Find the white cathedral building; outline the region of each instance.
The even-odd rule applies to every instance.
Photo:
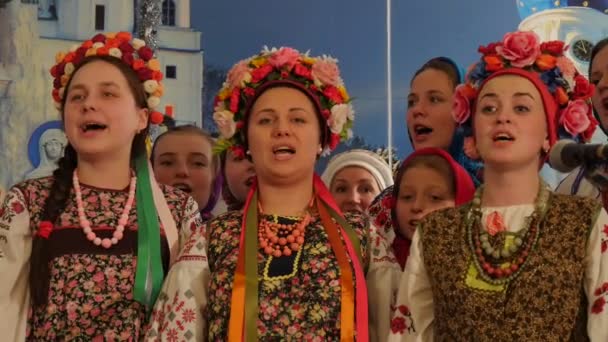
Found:
[[[4,3],[4,8],[0,8],[0,187],[7,188],[22,180],[24,176],[40,166],[40,155],[39,150],[43,132],[51,128],[58,128],[59,115],[53,104],[51,95],[52,79],[49,72],[57,52],[65,51],[100,32],[134,31],[139,0],[13,0]],[[191,123],[202,126],[203,59],[201,47],[201,33],[190,28],[190,0],[160,0],[162,9],[162,24],[158,29],[158,46],[157,55],[163,68],[165,89],[160,108],[162,110],[170,106],[178,124]]]
[[[162,112],[167,106],[171,106],[177,122],[197,124],[200,128],[202,121],[203,57],[201,47],[201,33],[190,28],[190,0],[162,0],[162,24],[158,30],[158,49],[157,54],[163,68],[165,91],[160,108]],[[45,67],[51,68],[54,55],[59,51],[66,51],[73,45],[88,39],[101,32],[134,31],[136,18],[137,0],[45,0],[29,1],[34,3],[38,1],[38,23],[40,35],[39,46]],[[50,84],[52,80],[50,76],[48,89],[52,89]],[[47,106],[51,111],[54,106]],[[48,100],[50,105],[51,96]]]

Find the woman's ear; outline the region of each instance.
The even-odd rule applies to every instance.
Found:
[[[138,119],[137,131],[138,133],[145,129],[148,125],[149,110],[146,108],[141,108],[143,109],[138,109],[137,113]]]
[[[544,140],[542,147],[543,151],[545,154],[549,153],[551,146],[548,137]]]
[[[465,155],[472,160],[480,160],[481,158],[477,149],[474,137],[473,136],[469,136],[464,138],[463,150]]]

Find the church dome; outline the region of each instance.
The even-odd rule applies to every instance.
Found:
[[[518,10],[521,20],[525,19],[529,16],[539,12],[551,9],[569,7],[583,7],[592,8],[608,15],[608,0],[516,0]]]

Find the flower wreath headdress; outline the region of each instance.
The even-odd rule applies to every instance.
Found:
[[[286,47],[269,49],[265,46],[259,54],[239,62],[233,66],[215,100],[213,117],[221,136],[214,149],[217,154],[229,149],[235,154],[243,156],[245,151],[246,137],[243,129],[253,102],[265,90],[270,86],[283,84],[298,88],[309,95],[326,124],[326,131],[321,133],[324,138],[324,155],[335,149],[340,141],[351,139],[354,114],[350,99],[340,75],[336,59],[325,55],[318,57],[310,57],[308,53],[301,53],[292,48]]]
[[[481,60],[472,66],[467,74],[465,83],[456,88],[452,113],[455,121],[464,127],[468,135],[472,134],[471,128],[475,102],[479,91],[488,80],[498,75],[509,74],[521,75],[531,80],[541,93],[546,112],[550,144],[553,145],[557,139],[566,138],[581,142],[589,142],[598,124],[592,113],[591,97],[595,89],[583,75],[579,74],[571,60],[563,54],[569,48],[561,41],[552,41],[541,43],[539,38],[534,32],[518,31],[505,34],[502,41],[479,47],[478,51],[482,55]],[[465,153],[467,147],[465,142]]]
[[[109,56],[119,59],[134,70],[142,83],[147,96],[147,107],[151,111],[149,119],[151,124],[161,124],[164,119],[163,114],[154,110],[160,103],[160,98],[163,94],[164,90],[162,82],[163,75],[160,69],[160,62],[154,58],[154,53],[143,40],[135,38],[128,32],[98,34],[79,45],[75,45],[66,53],[61,52],[56,55],[56,64],[51,68],[50,72],[54,79],[52,94],[56,108],[61,110],[61,104],[66,92],[65,88],[77,67],[89,56]],[[142,256],[135,275],[134,292],[134,299],[149,307],[153,305],[161,289],[164,273],[161,255],[161,244],[159,239],[161,232],[157,205],[165,201],[158,189],[149,165],[148,155],[143,154],[135,160],[135,167],[137,178],[136,188],[137,212],[137,221],[142,233],[138,234],[137,245],[137,255]],[[167,223],[164,227],[167,239],[178,234]],[[176,250],[175,238],[170,244],[172,259]],[[151,144],[149,134],[146,140],[149,155]],[[161,213],[160,220],[164,220]]]
[[[163,114],[155,110],[159,106],[161,98],[165,90],[162,83],[163,75],[160,70],[161,66],[159,60],[154,58],[154,52],[143,40],[132,37],[131,33],[124,32],[116,33],[102,33],[95,35],[92,39],[84,41],[81,45],[73,45],[67,53],[59,52],[55,58],[56,64],[51,68],[50,73],[54,77],[52,95],[56,109],[61,109],[61,103],[66,91],[66,87],[73,73],[86,57],[93,56],[111,56],[121,60],[135,71],[143,84],[147,97],[147,107],[151,110],[150,119],[151,124],[161,124],[164,118]]]

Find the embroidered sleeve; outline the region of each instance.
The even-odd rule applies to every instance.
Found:
[[[31,252],[32,238],[30,230],[30,216],[23,193],[14,187],[8,192],[0,209],[0,273],[2,277],[0,284],[0,328],[4,340],[10,341],[25,340],[27,313],[29,306],[29,260]]]
[[[433,308],[433,298],[431,286],[422,258],[422,247],[418,232],[416,232],[413,237],[410,253],[400,282],[396,300],[395,309],[390,326],[390,330],[389,341],[433,341],[433,328],[432,324],[434,319]]]
[[[146,334],[146,341],[201,341],[206,340],[206,326],[205,313],[207,302],[207,293],[209,278],[209,267],[207,257],[206,227],[190,198],[187,207],[187,212],[181,223],[180,240],[184,241],[182,249],[175,264],[171,268],[153,310],[149,328]]]
[[[370,235],[369,248],[371,252],[370,261],[370,266],[366,277],[368,288],[369,312],[369,329],[371,340],[376,341],[385,341],[389,333],[390,327],[390,320],[396,292],[398,286],[401,269],[394,255],[390,246],[394,236],[392,229],[387,230],[378,226],[372,216],[370,221]]]
[[[586,294],[589,300],[589,310],[587,331],[591,341],[608,341],[608,307],[606,303],[608,300],[608,215],[603,208],[600,213],[590,235],[587,251],[587,260],[585,283],[585,288]]]

